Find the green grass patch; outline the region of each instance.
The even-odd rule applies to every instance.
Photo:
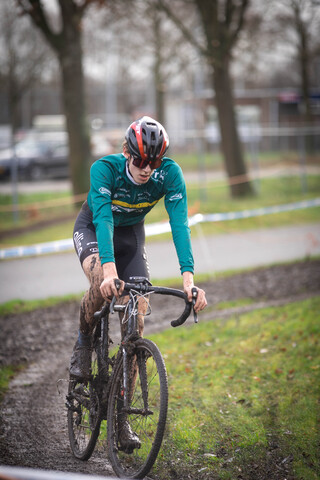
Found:
[[[54,199],[59,199],[69,197],[71,197],[71,191],[54,192],[50,192],[40,191],[39,192],[27,193],[18,193],[18,203],[22,205],[34,203],[41,203],[45,201],[51,201]],[[12,195],[7,195],[0,194],[0,205],[8,205],[8,206],[12,204]]]
[[[31,226],[43,221],[47,221],[70,216],[74,214],[76,216],[75,208],[73,204],[64,204],[62,207],[55,203],[65,199],[70,200],[72,196],[70,191],[60,192],[40,192],[24,194],[18,194],[17,204],[22,207],[18,214],[18,221],[15,220],[12,212],[9,208],[12,204],[12,195],[0,195],[0,206],[2,209],[0,213],[1,223],[1,227],[0,232],[9,230],[13,228]],[[6,211],[2,210],[8,207]]]
[[[39,309],[49,308],[63,303],[75,301],[80,301],[83,294],[72,294],[60,297],[51,297],[47,299],[35,300],[21,300],[17,299],[11,300],[0,305],[0,316],[25,313]]]
[[[255,303],[255,300],[248,298],[242,298],[244,299],[240,299],[229,301],[219,302],[214,306],[215,310],[223,310],[232,308],[245,307],[251,305]]]
[[[231,198],[229,189],[223,181],[211,182],[204,186],[195,184],[187,185],[188,200],[189,208],[195,212],[208,213],[226,212],[248,210],[268,206],[284,204],[313,198],[320,195],[320,175],[308,176],[308,190],[305,192],[302,191],[299,177],[291,177],[269,178],[261,179],[257,188],[256,195],[237,199]],[[157,206],[148,215],[148,222],[158,221],[165,218],[165,211],[164,202],[159,202]],[[291,217],[296,214],[291,212]]]
[[[0,402],[2,401],[5,394],[8,389],[9,383],[10,381],[19,370],[21,370],[21,367],[17,366],[6,366],[0,368]]]
[[[320,365],[319,348],[320,332],[319,321],[320,301],[319,297],[277,308],[268,308],[221,321],[208,322],[184,328],[169,330],[153,337],[165,357],[169,379],[169,410],[167,434],[155,468],[156,478],[165,479],[188,474],[188,478],[206,479],[273,478],[270,472],[281,472],[281,468],[288,467],[292,479],[319,479],[320,467],[318,444],[319,438],[319,383]]]
[[[39,230],[37,229],[33,229],[31,225],[29,232],[4,238],[0,243],[0,248],[6,248],[23,245],[29,245],[60,240],[68,239],[73,236],[73,230],[76,217],[76,213],[74,220],[59,222],[51,226],[45,227]]]
[[[223,157],[220,152],[214,152],[208,153],[208,152],[202,155],[198,155],[193,153],[172,153],[172,158],[180,165],[184,172],[197,171],[199,167],[208,171],[215,171],[224,169]]]
[[[172,158],[182,167],[184,171],[197,171],[198,168],[204,168],[208,171],[215,170],[224,170],[224,162],[222,154],[218,151],[212,151],[199,155],[192,153],[187,153],[171,152]],[[259,169],[275,166],[279,166],[280,163],[285,167],[289,165],[300,165],[300,154],[296,151],[284,151],[286,152],[273,151],[269,152],[259,152],[258,158],[254,158],[255,166],[258,160]],[[315,164],[319,164],[319,154],[315,154],[307,157],[306,159],[306,163],[311,165]],[[252,163],[253,159],[250,152],[245,152],[245,158],[247,166],[250,167]]]

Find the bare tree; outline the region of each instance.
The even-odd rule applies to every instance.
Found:
[[[41,0],[17,0],[24,14],[29,15],[33,23],[40,31],[57,56],[60,67],[62,79],[62,94],[66,119],[67,130],[69,139],[69,156],[72,182],[74,195],[87,191],[89,184],[89,168],[91,161],[90,134],[87,122],[84,83],[82,41],[82,21],[87,8],[93,4],[104,4],[104,0],[58,0],[61,23],[60,30],[56,32],[50,23],[50,17],[42,4]]]
[[[1,82],[7,93],[9,114],[12,133],[13,138],[19,125],[19,108],[23,97],[40,77],[44,66],[48,64],[48,50],[39,40],[39,35],[28,27],[27,22],[22,18],[17,15],[17,10],[14,5],[7,2],[1,5],[0,26],[1,33],[0,38],[1,58],[0,56]]]
[[[156,114],[158,119],[161,123],[165,124],[165,97],[168,83],[176,76],[186,72],[188,68],[194,52],[189,46],[185,44],[185,39],[177,29],[173,29],[167,18],[152,1],[146,3],[145,16],[147,18],[148,30],[147,38],[149,39],[149,43],[153,59],[152,66],[152,72],[154,81]]]
[[[158,11],[153,9],[151,10],[152,16],[151,15],[152,20],[154,36],[153,35],[154,53],[154,57],[153,68],[155,88],[155,98],[157,117],[161,124],[165,123],[164,105],[165,83],[163,64],[164,63],[163,52],[163,36],[161,28],[161,17]]]
[[[135,95],[130,95],[130,101],[136,107],[141,97],[137,93],[139,89],[146,93],[151,91],[150,86],[153,90],[155,113],[156,118],[165,125],[165,99],[169,82],[188,68],[192,57],[195,57],[195,50],[187,44],[178,29],[172,27],[172,23],[152,0],[117,0],[123,3],[124,9],[111,11],[105,9],[105,15],[101,15],[101,19],[95,36],[100,38],[99,50],[103,53],[112,32],[112,50],[117,52],[119,56],[118,68],[122,70],[117,74],[117,85],[119,92],[125,80],[126,89],[130,94],[130,85],[135,84]],[[131,112],[129,104],[126,111]],[[112,16],[112,24],[109,23]],[[122,14],[125,9],[126,15]]]
[[[312,118],[310,98],[312,81],[311,76],[312,63],[315,57],[319,55],[320,51],[320,39],[319,35],[320,27],[320,2],[313,0],[281,0],[277,5],[275,24],[287,41],[291,42],[294,47],[300,76],[300,81],[303,103],[303,109],[306,122],[311,124]]]
[[[189,0],[196,8],[202,28],[203,38],[199,39],[196,31],[191,31],[176,13],[183,6],[177,1],[157,0],[158,4],[181,31],[186,39],[204,56],[212,72],[212,83],[215,93],[215,97],[221,134],[221,144],[227,173],[230,179],[241,176],[242,182],[230,182],[231,193],[233,197],[239,197],[254,193],[248,177],[236,123],[234,107],[233,89],[230,72],[230,63],[232,59],[232,52],[244,24],[245,14],[250,0]]]

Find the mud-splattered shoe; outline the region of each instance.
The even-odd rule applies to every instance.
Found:
[[[74,347],[71,358],[70,363],[70,369],[69,367],[70,376],[78,380],[85,380],[85,381],[89,380],[91,373],[91,366],[92,348],[88,346],[80,346],[77,340]]]
[[[119,449],[129,454],[133,453],[134,449],[138,449],[141,447],[141,443],[139,437],[135,434],[137,433],[133,432],[128,422],[124,421],[119,424],[118,431],[118,440],[120,445]]]

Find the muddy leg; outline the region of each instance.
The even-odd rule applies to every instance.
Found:
[[[84,261],[82,267],[90,283],[90,287],[83,297],[81,302],[80,311],[80,331],[85,335],[90,335],[94,329],[93,314],[100,309],[104,301],[100,291],[100,286],[103,280],[103,271],[98,254],[94,254],[87,257]]]
[[[80,329],[77,341],[74,346],[71,358],[69,371],[71,376],[81,381],[87,381],[90,377],[91,373],[92,351],[92,341],[91,337],[94,327],[93,313],[100,309],[104,301],[100,291],[100,287],[103,277],[103,272],[98,254],[94,254],[86,258],[83,263],[83,269],[90,283],[90,287],[82,299],[80,309]]]

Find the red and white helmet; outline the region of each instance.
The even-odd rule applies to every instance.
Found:
[[[134,157],[152,164],[153,162],[157,163],[165,154],[169,146],[169,138],[163,126],[157,121],[148,116],[143,116],[131,124],[127,130],[125,137],[129,149],[129,153]]]

